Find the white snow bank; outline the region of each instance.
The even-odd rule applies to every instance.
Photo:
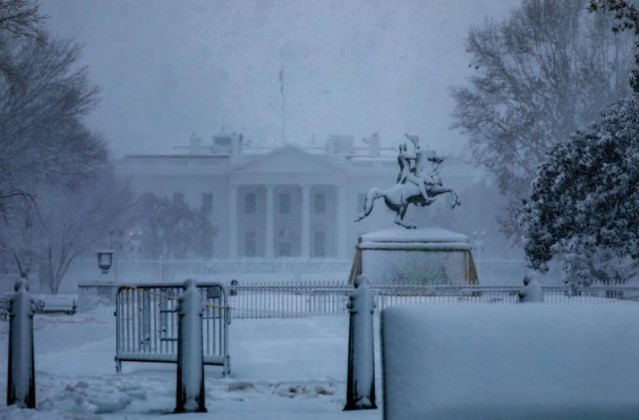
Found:
[[[461,418],[635,418],[639,412],[639,361],[637,357],[639,346],[639,306],[631,305],[537,305],[431,305],[393,307],[382,312],[382,328],[385,419]]]

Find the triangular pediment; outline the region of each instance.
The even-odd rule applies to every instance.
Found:
[[[333,173],[342,169],[337,165],[325,160],[324,156],[314,155],[294,146],[287,145],[271,152],[261,155],[256,156],[247,161],[238,164],[234,169],[235,172],[250,173]]]

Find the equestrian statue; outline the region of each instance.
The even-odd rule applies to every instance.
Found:
[[[371,188],[367,194],[362,212],[354,222],[360,221],[369,215],[373,209],[374,200],[383,197],[387,207],[396,212],[395,223],[408,229],[415,229],[417,226],[404,224],[403,219],[410,203],[424,207],[430,205],[436,201],[436,197],[447,192],[453,199],[451,209],[461,204],[458,195],[450,188],[443,187],[439,172],[443,159],[433,151],[421,149],[418,136],[405,134],[406,138],[413,144],[413,152],[408,152],[406,143],[400,144],[399,149],[398,162],[400,170],[395,185],[387,190],[382,190],[378,188]],[[428,163],[432,164],[432,169],[428,171]]]

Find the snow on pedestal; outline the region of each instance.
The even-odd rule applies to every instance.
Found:
[[[636,418],[639,411],[639,362],[636,357],[639,346],[639,307],[633,304],[499,305],[434,305],[392,307],[382,312],[382,347],[384,391],[384,418],[389,420],[468,418],[485,419],[574,418]]]
[[[519,301],[523,303],[530,302],[544,302],[543,291],[537,279],[537,276],[535,272],[530,272],[525,275],[523,282],[524,282],[524,287],[518,292]]]
[[[349,344],[346,404],[344,410],[376,409],[375,392],[374,348],[373,325],[373,315],[375,308],[375,302],[373,293],[369,287],[366,278],[360,274],[355,281],[355,289],[351,294],[347,305],[350,313],[349,328]]]
[[[389,229],[362,235],[357,246],[358,254],[361,258],[361,273],[366,275],[371,284],[419,284],[423,285],[444,284],[476,284],[478,280],[471,252],[471,247],[467,236],[436,227],[415,229]]]
[[[178,302],[178,357],[176,403],[175,412],[206,412],[205,397],[203,353],[202,318],[203,311],[202,304],[202,298],[194,280],[189,279],[184,282],[184,292]]]
[[[9,318],[10,316],[7,395],[7,405],[15,404],[20,407],[36,408],[33,326],[33,318],[35,311],[35,304],[28,291],[27,279],[21,278],[15,284],[15,294],[10,300]]]

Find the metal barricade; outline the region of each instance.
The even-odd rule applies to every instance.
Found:
[[[129,286],[125,285],[119,287],[116,296],[116,354],[115,359],[117,372],[121,371],[122,361],[173,363],[177,362],[178,333],[177,306],[183,287],[181,283],[169,283],[167,284],[138,284]],[[230,357],[228,351],[228,327],[230,320],[226,288],[222,283],[198,283],[203,300],[204,307],[202,329],[203,327],[204,364],[222,366],[224,376],[230,373]]]

